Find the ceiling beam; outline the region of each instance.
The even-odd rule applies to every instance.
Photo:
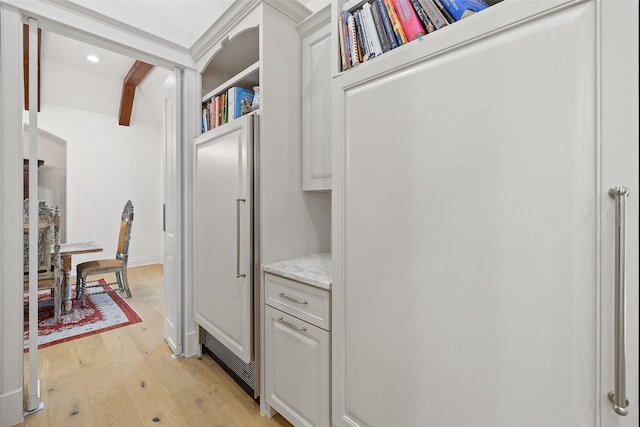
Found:
[[[23,24],[23,73],[24,95],[24,109],[29,110],[29,24]],[[38,56],[37,54],[38,61],[37,74],[38,96],[38,100],[37,111],[40,112],[40,75],[41,41],[42,40],[40,27],[38,30]]]
[[[149,72],[153,66],[153,65],[137,60],[124,78],[119,115],[119,125],[125,126],[129,126],[131,117],[135,92],[136,87],[139,85]]]

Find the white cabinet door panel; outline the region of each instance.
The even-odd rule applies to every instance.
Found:
[[[195,320],[247,364],[251,361],[252,297],[251,293],[252,275],[252,197],[251,134],[250,117],[244,117],[210,132],[211,137],[199,142],[196,147],[196,216],[195,223],[196,257]]]
[[[296,426],[315,427],[330,427],[329,390],[329,357],[330,333],[269,306],[265,306],[265,381],[267,402]]]
[[[334,185],[334,224],[334,355],[333,362],[334,424],[368,426],[581,427],[594,424],[596,417],[596,180],[597,141],[594,121],[596,101],[595,52],[594,36],[595,5],[589,1],[523,24],[396,71],[345,88],[341,99],[344,121],[341,171]]]

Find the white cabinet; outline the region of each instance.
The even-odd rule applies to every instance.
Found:
[[[213,336],[237,357],[228,363],[230,368],[254,364],[250,369],[260,366],[260,263],[290,258],[299,254],[326,251],[325,239],[316,229],[317,217],[330,214],[310,212],[300,178],[302,165],[301,122],[301,62],[302,50],[296,26],[312,13],[298,1],[251,0],[233,3],[214,25],[194,45],[192,50],[201,84],[199,96],[190,105],[202,105],[235,86],[246,88],[260,86],[260,108],[244,117],[218,125],[196,137],[190,152],[193,170],[186,169],[186,173],[192,173],[193,201],[190,205],[193,222],[193,261],[194,287],[193,298],[196,322],[206,330],[204,337]],[[252,159],[248,164],[249,174],[225,175],[238,172],[236,165],[243,158]],[[187,122],[188,126],[201,128],[201,110],[193,113]],[[253,147],[232,145],[243,138],[253,141]],[[238,128],[243,120],[252,116],[253,126]],[[239,181],[250,191],[233,193]],[[251,384],[256,393],[260,384]]]
[[[331,422],[330,415],[330,369],[329,292],[290,279],[267,273],[265,279],[264,340],[265,397],[268,404],[294,425],[300,427],[329,427]]]
[[[305,20],[297,27],[302,39],[302,99],[303,183],[304,191],[317,190],[331,190],[331,82],[332,78],[331,67],[331,43],[330,4]]]
[[[611,310],[614,220],[613,205],[607,192],[620,170],[626,171],[626,186],[637,186],[637,137],[637,122],[627,110],[637,111],[637,2],[526,2],[506,1],[335,76],[334,83],[333,195],[332,375],[333,423],[340,427],[432,426],[577,427],[600,425],[638,425],[637,304],[629,303],[628,360],[627,395],[631,405],[627,418],[614,414],[606,396],[613,386],[613,344]],[[615,22],[621,18],[629,39],[611,49],[600,50],[602,37],[616,32]],[[637,232],[627,234],[634,255],[627,289],[637,297]],[[602,58],[633,57],[628,63],[602,67]],[[617,74],[628,77],[618,85],[600,84],[605,76],[615,83]],[[616,131],[609,124],[622,113],[626,119]],[[621,99],[622,105],[603,108],[602,100]],[[628,66],[635,67],[636,77],[629,79]],[[600,158],[603,147],[612,158]]]

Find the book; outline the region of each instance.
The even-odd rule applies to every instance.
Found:
[[[202,111],[202,122],[201,129],[203,133],[209,130],[209,111],[207,107],[204,107]]]
[[[411,4],[410,0],[392,0],[400,23],[408,41],[412,41],[426,33],[426,31],[423,27],[416,13]]]
[[[361,54],[359,52],[356,27],[355,20],[353,16],[350,12],[346,11],[347,16],[347,20],[349,39],[349,44],[351,59],[351,66],[354,66],[360,63]]]
[[[402,45],[407,43],[408,41],[405,34],[395,10],[392,0],[383,0],[396,38],[398,45]]]
[[[358,43],[359,41],[358,47],[359,46],[361,54],[360,62],[366,61],[372,56],[372,52],[370,52],[368,36],[365,32],[365,30],[361,14],[362,11],[360,9],[353,11],[353,14],[356,24]]]
[[[398,47],[398,44],[394,34],[390,20],[383,0],[375,0],[379,13],[381,19],[390,45],[390,49],[394,49]]]
[[[374,3],[370,9],[381,46],[382,52],[387,52],[392,49],[381,17],[377,6],[374,0]]]
[[[346,50],[344,34],[344,28],[342,16],[340,16],[338,26],[339,40],[340,48],[341,70],[347,69],[346,54]]]
[[[411,0],[412,5],[418,17],[422,23],[425,30],[429,33],[435,31],[435,27],[428,18],[424,10],[417,0]]]
[[[448,23],[452,23],[456,22],[455,18],[453,16],[440,0],[432,0],[433,2],[448,22]]]
[[[448,22],[433,2],[432,0],[418,0],[419,4],[421,5],[427,16],[436,29],[436,30],[448,25]]]
[[[253,90],[240,87],[233,87],[228,90],[228,97],[227,101],[228,105],[228,121],[234,120],[251,111],[251,106],[255,94]]]
[[[371,50],[375,56],[379,56],[383,53],[381,45],[375,25],[371,11],[371,4],[364,2],[361,15],[363,19],[364,26],[369,40]]]
[[[483,0],[440,0],[448,11],[450,12],[454,19],[459,20],[471,15],[488,7],[488,4]]]
[[[349,13],[348,11],[344,11],[341,16],[341,21],[343,30],[345,50],[346,70],[352,66],[351,61],[351,38],[348,26],[348,17]]]

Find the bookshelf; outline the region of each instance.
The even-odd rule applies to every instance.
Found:
[[[398,27],[403,27],[402,19],[398,19],[397,7],[404,4],[408,17],[410,13],[419,29],[416,38],[401,41],[402,37],[396,32],[391,42],[391,32],[385,32],[385,26],[384,21],[389,18],[389,13],[384,18],[376,4],[378,0],[350,0],[346,1],[334,0],[332,8],[332,26],[335,30],[333,44],[335,48],[333,67],[335,75],[348,71],[398,51],[425,41],[430,42],[434,35],[449,32],[453,28],[460,28],[462,20],[468,21],[471,16],[484,12],[504,0],[465,0],[471,3],[481,3],[486,5],[486,9],[476,8],[478,12],[469,10],[464,18],[456,19],[449,11],[451,4],[461,0],[389,0],[398,20]],[[354,46],[348,41],[350,30],[348,20],[345,16],[347,12],[354,17],[354,26],[353,31],[357,38],[355,44],[360,55],[360,60],[350,59],[350,46]],[[369,14],[379,16],[374,18],[365,19],[363,10],[367,4],[371,6]],[[389,21],[389,30],[394,28],[392,17]],[[381,5],[386,3],[386,0],[380,0]],[[365,21],[371,21],[368,26]]]
[[[222,125],[233,119],[229,112],[229,88],[238,87],[251,90],[260,84],[259,31],[258,25],[246,29],[231,37],[224,39],[221,43],[220,49],[215,53],[206,67],[201,73],[202,81],[202,119],[201,134],[214,128]],[[218,119],[213,118],[216,114],[220,115]]]

